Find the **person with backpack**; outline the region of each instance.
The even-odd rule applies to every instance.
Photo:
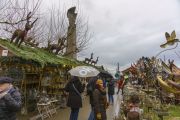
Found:
[[[82,100],[81,93],[84,91],[85,85],[83,85],[77,76],[72,76],[72,79],[67,83],[65,87],[65,91],[69,93],[69,94],[67,102],[67,106],[71,108],[71,112],[69,120],[78,120],[79,109],[82,107]]]
[[[90,114],[88,118],[88,120],[95,120],[94,113],[93,97],[93,91],[95,90],[96,82],[98,78],[97,76],[90,78],[90,81],[89,79],[88,83],[86,87],[87,91],[87,95],[89,96],[89,101],[91,106],[91,110]]]
[[[17,89],[12,85],[13,79],[9,77],[0,77],[0,120],[16,120],[16,114],[19,110],[20,111],[22,103],[21,99],[21,95],[18,89]]]

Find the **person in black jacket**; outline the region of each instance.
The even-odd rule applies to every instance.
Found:
[[[82,107],[82,102],[81,93],[84,91],[85,85],[83,85],[80,81],[78,77],[74,76],[73,76],[71,80],[67,83],[65,87],[65,91],[69,93],[68,101],[67,102],[67,106],[70,107],[71,107],[71,112],[69,120],[77,120],[78,118],[79,109]]]
[[[14,88],[12,84],[11,85],[12,81],[12,78],[6,77],[0,77],[0,120],[16,120],[16,112],[18,112],[21,108],[22,101],[21,100],[21,96],[18,90]]]
[[[90,78],[90,80],[88,82],[87,87],[86,85],[87,90],[87,94],[89,97],[89,101],[91,105],[91,110],[90,114],[88,118],[88,120],[95,120],[94,114],[94,110],[93,99],[93,91],[94,91],[96,86],[96,82],[98,78],[97,76]]]
[[[114,98],[113,97],[115,90],[114,82],[111,80],[110,80],[107,86],[108,86],[108,99],[109,97],[108,101],[109,99],[109,104],[114,104]]]

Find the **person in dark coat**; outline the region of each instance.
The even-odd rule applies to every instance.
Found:
[[[108,84],[107,87],[108,85],[108,96],[109,100],[108,98],[110,104],[114,104],[114,100],[113,96],[115,91],[114,88],[115,90],[114,83],[112,80],[113,79],[111,79]]]
[[[69,81],[65,87],[65,91],[69,93],[67,104],[68,107],[71,107],[71,111],[70,118],[69,120],[77,120],[78,118],[79,109],[82,107],[82,102],[81,93],[84,91],[85,85],[83,85],[80,81],[78,77],[74,76],[73,76],[71,80]]]
[[[0,120],[16,120],[16,114],[21,108],[22,103],[21,98],[20,92],[16,89],[13,87],[12,82],[13,81],[12,78],[6,77],[0,77]]]
[[[96,82],[98,78],[97,76],[90,78],[90,80],[88,82],[87,87],[86,85],[87,91],[87,95],[89,95],[89,101],[91,105],[91,110],[90,114],[88,118],[88,120],[95,120],[94,115],[94,111],[93,98],[93,91],[95,90]]]
[[[108,104],[106,96],[106,92],[103,86],[103,81],[100,79],[99,78],[96,82],[96,88],[93,93],[93,100],[94,108],[95,120],[107,120],[106,111],[106,110],[108,106]]]

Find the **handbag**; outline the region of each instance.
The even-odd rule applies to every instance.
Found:
[[[75,84],[72,84],[75,91],[80,97],[82,99],[81,95],[74,85]]]

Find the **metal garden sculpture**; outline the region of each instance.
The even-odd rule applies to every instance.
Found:
[[[99,57],[97,57],[95,61],[93,60],[91,60],[91,64],[95,66],[97,64]]]
[[[176,42],[176,46],[172,48],[168,49],[166,49],[158,53],[155,57],[156,59],[157,57],[158,56],[162,53],[166,51],[174,49],[178,46],[178,42],[180,42],[179,39],[176,38],[176,36],[175,29],[171,34],[170,36],[170,34],[166,32],[165,35],[167,42],[159,46],[162,48],[166,48],[167,45],[170,45],[171,46],[175,44]]]
[[[162,48],[164,48],[168,45],[173,45],[178,42],[180,42],[179,39],[176,38],[176,36],[175,29],[171,34],[171,35],[167,32],[166,31],[165,35],[167,42],[159,46]]]
[[[85,61],[84,62],[89,64],[93,58],[93,53],[91,53],[91,57],[89,58],[85,58]]]

